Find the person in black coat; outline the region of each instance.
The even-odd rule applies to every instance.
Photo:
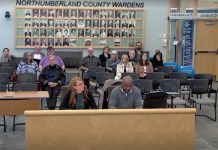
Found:
[[[157,67],[162,66],[163,66],[163,64],[162,53],[160,52],[156,52],[154,56],[151,60],[154,70],[154,71],[157,70]]]
[[[103,68],[104,67],[106,66],[106,62],[110,57],[109,50],[110,52],[110,50],[109,46],[105,46],[103,49],[103,52],[100,56],[99,54],[99,59]]]
[[[97,107],[94,99],[91,93],[91,92],[88,91],[84,84],[84,81],[79,77],[76,77],[72,78],[69,84],[68,89],[68,90],[61,103],[59,109],[63,110],[64,109],[96,109]]]
[[[52,56],[49,56],[49,65],[44,68],[43,68],[42,72],[41,72],[39,77],[39,81],[42,86],[43,90],[48,91],[49,95],[49,98],[46,98],[46,102],[47,102],[48,109],[55,109],[58,95],[59,95],[61,88],[61,86],[63,86],[66,80],[66,77],[64,72],[60,66],[55,64],[55,58],[52,54]]]

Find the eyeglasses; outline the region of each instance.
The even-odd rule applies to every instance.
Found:
[[[75,86],[80,86],[84,85],[84,82],[80,82],[80,83]]]

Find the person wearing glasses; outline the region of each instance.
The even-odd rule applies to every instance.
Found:
[[[97,107],[93,96],[91,92],[89,92],[87,88],[84,84],[84,82],[81,77],[75,77],[71,79],[70,82],[68,86],[68,90],[61,103],[59,108],[62,110],[65,109],[96,109]]]
[[[37,62],[36,63],[33,59],[33,56],[31,52],[25,52],[23,56],[23,60],[19,63],[16,71],[16,74],[25,73],[29,73],[36,74],[38,78],[39,74],[39,70]]]
[[[51,46],[50,45],[47,49],[47,56],[44,56],[40,62],[39,65],[39,70],[42,71],[42,69],[49,65],[49,56],[52,56],[50,55],[54,56],[55,62],[55,64],[60,66],[64,71],[65,69],[65,65],[63,61],[59,56],[55,55],[54,48]]]

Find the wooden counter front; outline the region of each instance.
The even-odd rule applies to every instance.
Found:
[[[26,119],[26,150],[39,150],[37,149],[56,150],[62,149],[69,150],[143,150],[186,150],[194,150],[195,128],[195,117],[196,109],[139,109],[137,110],[76,110],[30,111],[25,111]]]

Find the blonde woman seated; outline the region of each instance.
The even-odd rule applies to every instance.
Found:
[[[148,73],[153,72],[153,68],[152,64],[148,59],[148,54],[147,52],[143,52],[140,57],[139,63],[136,65],[136,73],[138,73],[140,78],[144,78],[146,77],[146,73]]]
[[[60,109],[97,109],[96,104],[92,94],[89,92],[84,84],[84,81],[79,77],[75,77],[73,78],[72,78],[68,86],[68,91],[64,97],[62,102],[60,106]]]
[[[134,67],[133,69],[132,63],[129,62],[129,60],[128,55],[124,54],[123,56],[122,54],[121,61],[117,66],[116,70],[116,74],[115,79],[112,79],[106,80],[102,89],[103,90],[99,89],[98,90],[99,94],[100,92],[99,107],[100,108],[102,108],[104,96],[104,92],[115,83],[118,82],[122,82],[121,78],[121,74],[127,72],[129,73],[134,72]]]

